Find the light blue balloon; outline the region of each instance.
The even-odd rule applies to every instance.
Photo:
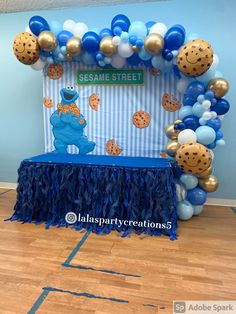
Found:
[[[88,54],[90,53],[85,52],[81,57],[82,60],[85,64],[90,65],[96,64],[96,61],[94,55]]]
[[[202,125],[206,125],[207,123],[207,122],[204,118],[200,118],[199,120],[199,124]]]
[[[205,99],[204,95],[199,95],[197,98],[198,103],[202,104],[202,103]]]
[[[201,126],[197,128],[195,132],[197,137],[197,142],[202,144],[204,145],[208,145],[214,142],[214,141],[216,137],[216,133],[213,128],[212,128],[208,126]]]
[[[150,54],[142,47],[138,54],[140,59],[144,61],[150,60],[152,57],[152,55]]]
[[[46,63],[49,64],[55,63],[54,62],[54,61],[52,57],[47,57],[46,59]]]
[[[144,23],[140,21],[136,21],[132,23],[131,24],[129,28],[129,36],[134,36],[138,39],[144,40],[146,38],[147,34],[147,29],[145,23]]]
[[[53,21],[48,25],[50,26],[50,30],[57,36],[62,30],[62,25],[57,21]]]
[[[191,174],[182,174],[180,178],[181,183],[183,184],[186,189],[191,189],[195,188],[198,184],[198,180],[197,177]]]
[[[223,76],[222,72],[221,72],[217,70],[215,72],[215,78],[219,78],[223,77]]]
[[[177,205],[177,214],[179,218],[179,219],[184,220],[189,220],[193,215],[194,211],[192,206],[191,203],[185,200],[184,201],[180,201]]]
[[[68,53],[67,52],[66,46],[62,46],[60,49],[60,51],[64,56]]]
[[[65,56],[61,53],[59,53],[58,56],[58,60],[61,61],[65,61],[66,60]]]
[[[122,41],[123,42],[127,43],[129,40],[129,33],[127,32],[122,32],[121,36],[120,37]]]
[[[179,119],[182,120],[187,116],[192,115],[193,113],[192,106],[184,106],[180,108],[178,115],[179,115]]]
[[[197,102],[193,105],[192,110],[192,114],[200,118],[201,118],[204,112],[209,111],[209,109],[205,109],[200,103]]]
[[[193,215],[199,215],[203,210],[203,206],[201,205],[192,205],[194,211]]]
[[[225,145],[225,141],[226,140],[220,139],[216,141],[216,145],[219,146],[224,146]]]
[[[215,69],[209,68],[208,71],[207,71],[203,74],[202,75],[197,77],[197,80],[201,82],[208,82],[215,77]]]

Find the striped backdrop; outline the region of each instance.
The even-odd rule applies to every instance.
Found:
[[[177,117],[177,112],[173,113],[165,111],[161,105],[162,95],[166,92],[171,95],[175,95],[178,100],[181,96],[176,88],[177,78],[173,75],[152,76],[145,68],[145,86],[76,86],[76,74],[79,69],[92,69],[96,67],[92,66],[86,66],[80,63],[69,62],[63,63],[64,73],[61,79],[57,80],[52,80],[44,74],[43,93],[44,97],[50,96],[54,103],[54,107],[50,109],[44,107],[44,127],[45,151],[48,152],[54,150],[52,128],[49,120],[57,105],[60,101],[60,89],[69,85],[75,86],[80,95],[77,103],[81,112],[87,121],[87,126],[85,132],[89,139],[95,142],[96,146],[92,154],[101,155],[106,154],[106,142],[110,139],[115,139],[116,143],[123,148],[121,155],[126,156],[134,156],[157,157],[163,152],[167,141],[164,131],[166,125],[174,121]],[[149,113],[151,117],[151,122],[148,128],[142,129],[137,129],[132,122],[132,117],[135,111],[143,110]],[[89,105],[89,96],[93,93],[99,94],[101,101],[101,105],[98,111],[92,110]],[[77,148],[72,145],[67,152],[72,153],[78,153]]]

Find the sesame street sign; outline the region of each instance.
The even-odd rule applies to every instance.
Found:
[[[112,86],[117,85],[127,86],[134,85],[144,85],[144,69],[140,68],[130,69],[115,69],[101,69],[81,70],[77,71],[77,85],[110,85]]]

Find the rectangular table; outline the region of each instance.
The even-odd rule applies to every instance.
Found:
[[[18,171],[18,177],[17,200],[11,220],[40,223],[46,221],[46,228],[51,225],[62,226],[71,225],[69,219],[78,218],[72,227],[78,230],[85,228],[96,233],[108,233],[113,229],[121,231],[123,236],[127,235],[133,230],[138,234],[144,233],[152,235],[167,234],[172,239],[176,238],[177,221],[175,187],[173,169],[167,159],[158,158],[123,157],[48,153],[26,159],[22,162]]]

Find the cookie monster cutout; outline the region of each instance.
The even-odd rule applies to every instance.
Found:
[[[73,87],[68,86],[67,88],[63,88],[60,92],[61,98],[61,103],[57,105],[57,110],[52,114],[50,118],[50,122],[53,127],[52,129],[55,140],[54,139],[55,152],[60,153],[67,153],[67,145],[76,145],[79,149],[79,154],[86,154],[92,151],[96,145],[93,141],[89,141],[87,137],[83,134],[83,130],[87,125],[86,121],[84,117],[81,113],[75,102],[80,95],[75,91]]]

